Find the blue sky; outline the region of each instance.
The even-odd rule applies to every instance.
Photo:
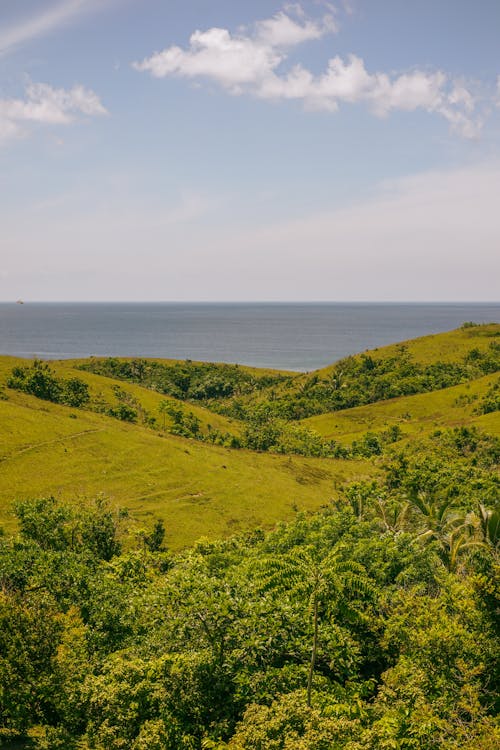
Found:
[[[498,300],[500,269],[500,5],[497,0],[422,0],[418,3],[389,0],[284,3],[263,1],[191,0],[2,0],[0,4],[0,300]]]

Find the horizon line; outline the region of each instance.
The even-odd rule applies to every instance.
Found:
[[[299,300],[295,299],[275,300],[270,299],[260,300],[253,299],[231,300],[162,300],[158,299],[152,300],[143,299],[139,300],[129,299],[100,299],[96,300],[80,299],[68,299],[64,300],[52,299],[19,299],[0,300],[0,304],[133,304],[212,304],[216,305],[229,304],[306,304],[427,304],[500,305],[500,300],[463,300],[457,299],[447,300],[439,299],[423,300],[419,299],[405,300],[392,299],[388,300],[359,300],[355,299],[349,300]]]

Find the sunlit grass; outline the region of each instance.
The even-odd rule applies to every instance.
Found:
[[[166,526],[168,543],[174,548],[182,547],[205,535],[214,538],[258,526],[271,527],[278,521],[293,518],[299,510],[313,511],[329,503],[343,483],[375,475],[378,471],[366,461],[325,460],[254,453],[242,450],[232,450],[169,435],[163,437],[141,426],[127,424],[106,416],[54,404],[9,391],[9,400],[0,402],[0,524],[13,528],[12,502],[18,499],[51,494],[76,501],[103,493],[116,505],[129,508],[134,518],[150,524],[153,517],[163,518]]]
[[[492,434],[500,434],[500,412],[481,416],[475,413],[481,398],[492,384],[498,380],[498,372],[464,384],[428,393],[412,395],[320,415],[303,420],[302,424],[311,428],[324,437],[348,444],[368,431],[375,432],[382,432],[396,425],[401,429],[402,438],[429,434],[436,429],[476,424]]]

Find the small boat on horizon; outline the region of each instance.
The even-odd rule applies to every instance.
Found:
[[[20,299],[19,298],[16,302],[16,304],[24,304],[24,301]]]

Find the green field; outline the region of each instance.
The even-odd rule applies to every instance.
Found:
[[[500,546],[500,326],[475,326],[350,357],[317,373],[293,375],[218,364],[111,358],[45,363],[0,358],[0,745],[28,750],[147,750],[288,750],[414,748],[425,750],[495,750],[498,746],[498,578]]]
[[[377,470],[366,461],[324,461],[291,456],[277,456],[223,448],[169,435],[161,436],[141,426],[124,423],[106,416],[45,402],[28,395],[9,392],[9,400],[0,402],[0,520],[7,528],[12,525],[11,505],[13,500],[51,494],[61,498],[78,501],[102,493],[114,504],[129,508],[135,518],[149,522],[153,516],[165,520],[169,544],[174,547],[184,546],[205,535],[213,538],[257,526],[270,527],[279,520],[293,518],[298,510],[315,510],[329,502],[343,483],[374,475]]]
[[[374,459],[349,459],[317,458],[229,448],[204,442],[212,429],[237,439],[245,430],[245,422],[222,415],[216,401],[183,402],[134,383],[80,370],[88,360],[50,362],[51,368],[59,378],[77,377],[88,385],[91,400],[86,408],[75,408],[54,403],[5,387],[12,368],[30,362],[5,356],[0,358],[0,386],[5,397],[0,402],[0,521],[7,529],[13,526],[12,504],[15,500],[50,494],[77,502],[103,494],[115,505],[128,508],[137,524],[150,525],[154,516],[165,520],[170,547],[181,548],[202,536],[217,537],[258,526],[271,527],[278,521],[290,519],[299,511],[312,511],[328,504],[344,485],[360,479],[379,476],[381,462]],[[499,379],[496,372],[451,387],[317,415],[296,423],[312,430],[322,438],[348,445],[368,432],[382,433],[395,425],[401,430],[397,444],[427,436],[435,430],[473,425],[490,434],[500,436],[500,412],[478,415],[478,404]],[[461,329],[375,350],[368,354],[375,359],[394,357],[404,349],[422,363],[461,361],[473,348],[484,352],[500,332],[499,324]],[[160,405],[165,400],[198,418],[201,430],[196,440],[170,434],[172,418],[161,414]],[[106,415],[103,411],[115,403],[117,386],[151,420],[139,419],[135,425]],[[277,393],[299,393],[308,375],[297,375],[272,388],[259,391],[239,401],[272,404]],[[257,378],[279,373],[241,368]],[[318,378],[328,377],[332,367],[317,372]],[[176,364],[163,359],[165,365]]]
[[[350,443],[368,431],[378,433],[396,425],[401,429],[402,440],[425,436],[437,429],[474,425],[494,435],[500,436],[500,412],[480,415],[475,413],[480,400],[499,379],[498,374],[492,374],[467,383],[437,391],[392,399],[333,413],[323,414],[303,420],[302,424],[316,431],[325,438],[332,438],[342,443]]]

